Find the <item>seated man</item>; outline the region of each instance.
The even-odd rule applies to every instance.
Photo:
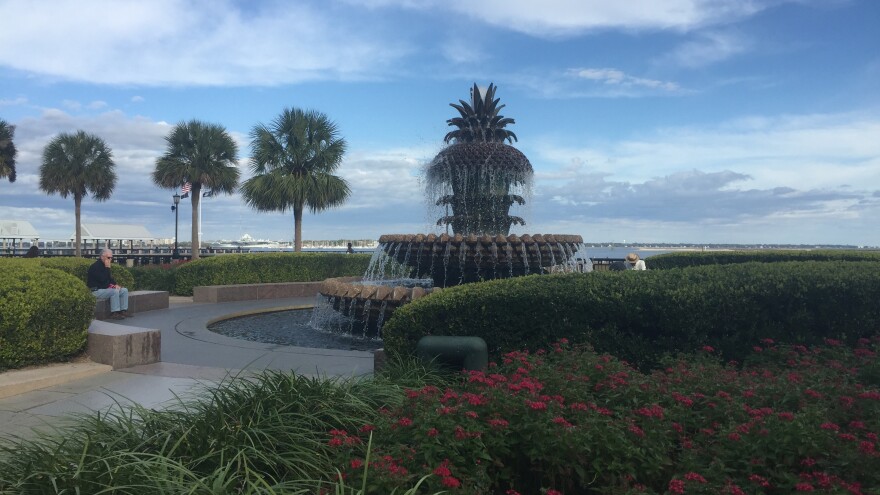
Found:
[[[109,298],[111,309],[110,319],[121,320],[131,315],[127,315],[128,301],[128,289],[117,285],[111,274],[111,265],[113,254],[110,249],[104,249],[99,259],[88,269],[87,285],[95,297],[99,299]]]

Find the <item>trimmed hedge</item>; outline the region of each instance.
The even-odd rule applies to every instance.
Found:
[[[48,268],[30,260],[1,260],[0,265],[0,370],[59,360],[83,351],[86,345],[88,327],[94,315],[95,299],[82,282],[72,275]]]
[[[170,293],[174,293],[175,287],[176,265],[149,265],[129,268],[130,272],[134,278],[136,287],[140,290],[149,290],[166,291]]]
[[[95,262],[95,259],[68,257],[56,257],[54,258],[38,258],[36,259],[41,265],[46,267],[60,270],[73,275],[79,279],[85,284],[87,283],[87,276],[89,267]],[[127,288],[131,291],[136,289],[134,278],[125,266],[113,263],[111,266],[111,274],[115,281],[120,285]]]
[[[321,281],[333,277],[359,276],[364,274],[371,258],[368,254],[320,253],[291,253],[227,254],[204,258],[184,264],[175,271],[175,295],[192,295],[194,286],[247,284],[256,283],[301,282]]]
[[[819,261],[880,261],[880,251],[856,250],[738,250],[736,251],[714,251],[700,252],[688,251],[669,253],[650,257],[646,262],[650,269],[662,269],[681,268],[694,266],[719,265],[754,262]]]
[[[656,365],[664,354],[692,351],[709,344],[729,359],[742,360],[760,339],[769,338],[786,342],[812,344],[829,337],[848,341],[880,331],[880,262],[778,262],[707,266],[681,269],[532,276],[464,285],[440,291],[398,309],[383,328],[384,347],[392,355],[411,355],[419,338],[425,335],[463,335],[483,337],[494,355],[512,350],[544,348],[561,338],[592,344],[599,352],[607,352],[647,370]]]

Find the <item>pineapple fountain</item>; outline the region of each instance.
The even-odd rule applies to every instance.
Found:
[[[473,282],[534,274],[590,270],[592,266],[577,265],[573,255],[584,246],[578,235],[511,235],[510,230],[513,225],[525,225],[523,218],[509,214],[513,204],[524,205],[534,171],[526,156],[510,144],[517,140],[516,135],[506,127],[515,121],[498,114],[505,105],[498,105],[493,84],[482,94],[476,83],[471,90],[471,101],[450,104],[461,114],[447,121],[454,129],[445,136],[446,147],[429,163],[426,170],[427,190],[431,203],[446,213],[436,223],[451,228],[454,234],[420,234],[382,235],[363,281],[355,282],[332,278],[324,282],[320,295],[324,302],[316,307],[311,325],[323,328],[346,328],[349,333],[372,337],[380,337],[382,323],[399,306],[443,288]]]

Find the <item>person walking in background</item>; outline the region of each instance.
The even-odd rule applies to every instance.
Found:
[[[39,249],[36,245],[32,245],[23,257],[26,258],[35,258],[39,257]]]
[[[100,257],[95,263],[91,265],[88,271],[87,284],[95,297],[99,299],[109,298],[111,309],[110,319],[120,320],[130,316],[127,312],[128,306],[128,289],[117,285],[111,274],[111,266],[113,254],[111,249],[103,249]]]
[[[647,270],[646,265],[644,261],[640,259],[639,255],[636,253],[629,253],[625,258],[629,269],[634,270]]]
[[[347,254],[354,254],[354,252],[353,247],[351,242],[348,242],[347,247]]]

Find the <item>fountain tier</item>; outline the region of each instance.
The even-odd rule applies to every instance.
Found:
[[[435,287],[445,287],[479,281],[561,271],[580,271],[572,260],[574,255],[582,246],[582,237],[575,235],[485,235],[407,234],[403,235],[384,235],[379,238],[381,255],[372,262],[365,279],[377,279],[383,276],[390,261],[409,268],[411,272],[407,276],[418,278],[431,278]]]

